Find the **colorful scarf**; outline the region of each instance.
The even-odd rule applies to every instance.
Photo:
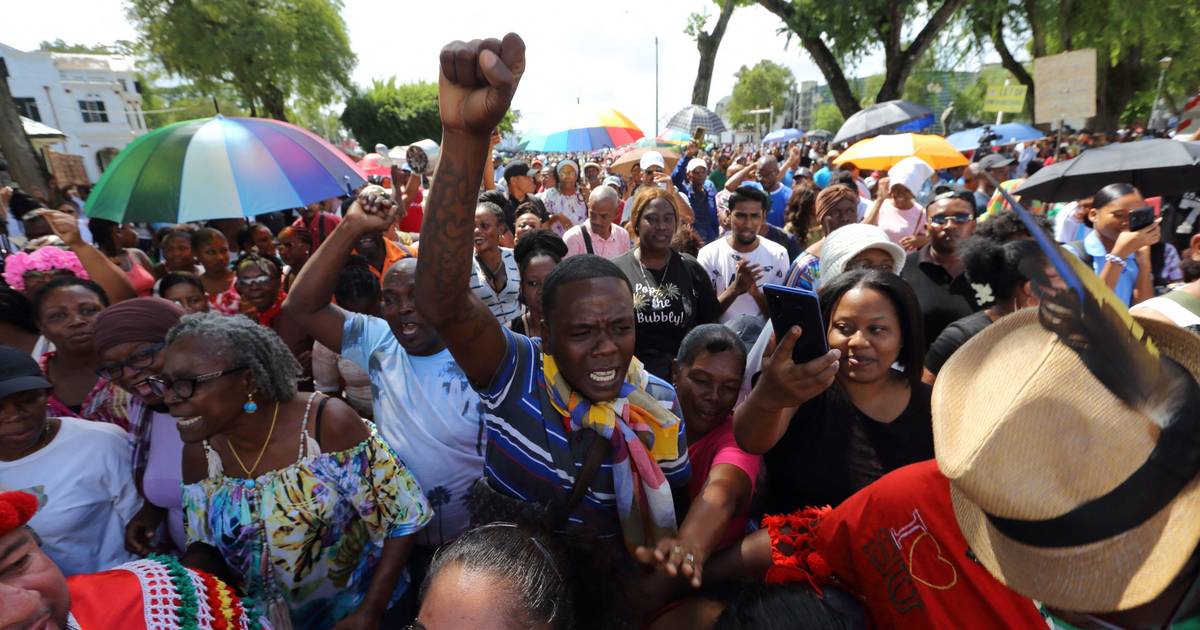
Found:
[[[657,462],[677,459],[681,420],[645,390],[649,376],[638,359],[632,359],[617,400],[596,403],[575,392],[560,373],[552,356],[543,354],[543,372],[549,399],[556,410],[569,420],[571,430],[591,429],[612,443],[611,459],[616,501],[626,546],[632,551],[639,545],[652,546],[659,540],[676,535],[677,528],[672,493]]]

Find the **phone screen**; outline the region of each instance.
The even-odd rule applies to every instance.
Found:
[[[793,351],[793,361],[798,364],[808,362],[828,352],[826,332],[822,319],[818,297],[816,292],[773,284],[766,284],[762,288],[768,307],[770,318],[777,341],[781,340],[792,326],[800,326],[802,331]]]

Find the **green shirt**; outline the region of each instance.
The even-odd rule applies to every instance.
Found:
[[[726,173],[719,170],[716,170],[711,173],[708,178],[714,185],[718,191],[723,190],[727,179]]]

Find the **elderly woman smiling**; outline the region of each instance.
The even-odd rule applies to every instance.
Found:
[[[174,416],[183,442],[183,498],[188,545],[184,563],[221,570],[224,562],[239,575],[242,591],[267,605],[274,627],[321,628],[374,627],[409,587],[405,569],[412,547],[412,535],[428,522],[433,514],[416,481],[372,426],[359,418],[346,403],[317,394],[298,396],[295,384],[300,368],[276,333],[247,319],[207,313],[186,316],[169,334],[162,376],[152,380]]]

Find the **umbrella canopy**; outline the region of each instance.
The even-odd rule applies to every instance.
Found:
[[[762,144],[775,143],[779,143],[802,139],[805,135],[803,131],[795,128],[783,128],[771,132],[762,139]]]
[[[667,123],[666,128],[682,131],[689,135],[693,134],[697,127],[705,127],[706,133],[719,134],[728,130],[726,124],[716,113],[701,105],[690,105],[676,112]]]
[[[560,124],[546,133],[533,136],[524,147],[526,151],[551,152],[583,152],[618,146],[636,141],[645,135],[628,117],[614,109],[605,109],[596,111],[579,110],[572,115],[572,120],[564,125]]]
[[[680,159],[680,155],[675,151],[668,149],[647,148],[639,148],[624,154],[609,166],[609,171],[617,173],[626,178],[630,177],[632,166],[640,163],[642,155],[649,151],[657,151],[663,155],[666,166],[666,172],[670,173],[674,168]]]
[[[991,141],[991,146],[1000,146],[1041,139],[1047,135],[1043,132],[1034,127],[1021,123],[1005,123],[998,125],[987,125],[957,132],[946,137],[947,141],[960,151],[965,151],[977,149],[984,134],[989,128],[997,137]]]
[[[930,108],[903,100],[894,100],[875,104],[859,111],[846,120],[833,139],[834,143],[852,142],[871,136],[896,130],[910,122],[918,129],[933,123],[933,113]]]
[[[961,152],[940,136],[908,133],[892,135],[882,135],[860,141],[843,152],[833,163],[838,164],[852,162],[861,169],[876,170],[885,170],[890,168],[902,159],[915,156],[923,160],[936,170],[966,165],[969,161]]]
[[[365,155],[358,163],[359,168],[368,176],[390,176],[390,165],[385,166],[381,163],[385,158],[379,154],[373,152]]]
[[[1130,183],[1146,196],[1171,195],[1195,190],[1200,177],[1200,142],[1185,142],[1163,139],[1151,139],[1142,141],[1114,144],[1086,151],[1072,159],[1043,168],[1027,179],[1015,192],[1023,197],[1045,201],[1071,201],[1094,195],[1100,188],[1113,183]]]
[[[805,133],[806,137],[812,140],[823,141],[830,141],[833,137],[833,133],[824,129],[814,129]]]
[[[140,136],[123,149],[105,171],[87,199],[86,214],[118,222],[185,222],[211,219],[250,217],[273,211],[297,207],[344,194],[367,181],[354,162],[324,140],[309,131],[281,121],[255,118],[227,118],[219,116],[176,123]]]

